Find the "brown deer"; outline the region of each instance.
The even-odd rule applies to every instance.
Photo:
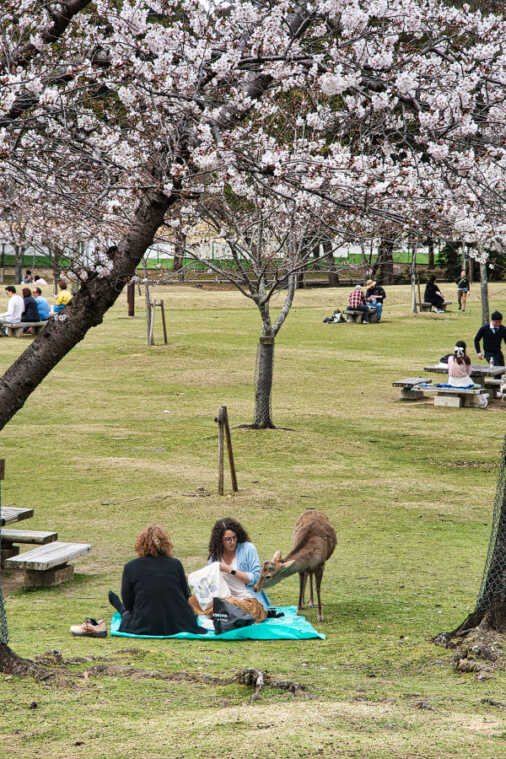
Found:
[[[257,593],[260,589],[271,587],[292,574],[299,573],[299,593],[298,612],[304,608],[305,587],[308,575],[310,579],[310,607],[314,607],[313,590],[313,574],[315,579],[318,607],[318,621],[322,623],[323,617],[320,593],[320,589],[325,562],[329,559],[333,552],[337,543],[336,533],[325,514],[316,510],[309,509],[302,513],[296,521],[293,536],[293,547],[289,554],[283,559],[279,550],[274,553],[272,560],[264,562],[260,578],[254,588]]]

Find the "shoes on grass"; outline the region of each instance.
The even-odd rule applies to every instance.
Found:
[[[84,637],[105,638],[107,635],[106,625],[104,620],[96,620],[92,618],[86,618],[82,624],[78,625],[73,625],[70,627],[70,631],[73,636]]]

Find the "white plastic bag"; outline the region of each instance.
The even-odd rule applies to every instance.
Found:
[[[200,569],[193,572],[189,575],[188,580],[190,586],[201,607],[203,611],[211,604],[214,597],[226,598],[230,596],[230,592],[227,584],[220,571],[219,562],[214,562]]]

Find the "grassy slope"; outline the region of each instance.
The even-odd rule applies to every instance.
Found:
[[[471,340],[481,320],[475,285],[470,312],[411,317],[407,287],[389,288],[383,325],[322,325],[322,318],[345,301],[345,290],[300,292],[277,344],[273,405],[275,422],[294,431],[232,431],[241,492],[224,498],[216,496],[216,427],[213,420],[220,403],[227,402],[232,425],[251,420],[258,317],[239,294],[186,289],[159,291],[168,307],[169,345],[146,348],[143,318],[127,321],[124,299],[98,328],[62,362],[3,432],[1,454],[8,460],[3,504],[37,506],[28,528],[56,529],[63,539],[93,542],[93,552],[79,562],[77,581],[55,589],[12,593],[8,599],[11,645],[26,657],[55,648],[68,656],[102,654],[147,669],[228,674],[250,664],[305,684],[311,693],[305,700],[267,689],[256,706],[248,705],[245,688],[111,678],[85,680],[78,690],[62,690],[0,677],[0,703],[12,704],[0,720],[0,756],[89,757],[208,757],[321,756],[388,758],[457,756],[496,757],[506,750],[506,724],[500,710],[480,704],[482,697],[502,698],[506,677],[478,683],[472,675],[456,675],[449,666],[450,654],[428,642],[431,635],[460,623],[475,601],[487,549],[498,459],[504,433],[504,406],[480,410],[435,409],[430,403],[401,403],[391,381],[420,374],[424,365],[450,350],[456,339]],[[213,520],[229,513],[245,523],[263,559],[288,546],[296,515],[309,506],[326,510],[337,529],[339,542],[323,581],[327,641],[229,644],[142,641],[71,639],[67,626],[89,615],[110,617],[105,591],[117,586],[139,528],[156,519],[167,526],[188,571],[202,565]],[[296,603],[298,580],[294,577],[271,590],[273,603]],[[20,353],[23,341],[0,341],[2,369]],[[493,308],[504,303],[504,286],[491,285]],[[437,711],[415,709],[419,700],[428,701]],[[200,486],[212,492],[209,497],[192,496]]]

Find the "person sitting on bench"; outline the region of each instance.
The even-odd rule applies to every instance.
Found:
[[[377,322],[380,322],[383,308],[383,303],[386,297],[385,289],[379,285],[373,280],[368,280],[366,283],[367,290],[365,295],[366,303],[371,307],[375,307],[377,314]]]
[[[352,310],[363,311],[362,324],[369,324],[369,307],[366,303],[364,294],[360,285],[356,285],[349,295],[348,308]]]
[[[466,353],[466,343],[463,341],[458,341],[455,345],[453,353],[448,356],[448,385],[461,388],[471,388],[474,384],[470,378],[471,372],[471,361],[469,357]]]
[[[56,302],[54,308],[54,312],[58,313],[63,310],[63,308],[71,302],[72,298],[72,294],[67,288],[67,282],[63,279],[59,281],[58,286],[60,291],[56,299]]]
[[[425,289],[424,298],[424,302],[431,303],[434,307],[435,312],[440,313],[444,313],[444,298],[442,293],[436,283],[436,278],[433,274],[429,279]]]
[[[22,293],[24,304],[24,308],[23,312],[21,316],[21,322],[39,322],[40,320],[37,304],[29,288],[26,287],[22,289]]]
[[[136,540],[135,548],[138,558],[132,560],[124,566],[122,581],[122,600],[113,592],[109,590],[109,601],[122,615],[120,631],[139,635],[168,636],[181,632],[206,633],[205,629],[200,627],[188,602],[190,594],[185,572],[180,561],[173,557],[173,546],[167,534],[160,525],[153,524],[141,531]]]

